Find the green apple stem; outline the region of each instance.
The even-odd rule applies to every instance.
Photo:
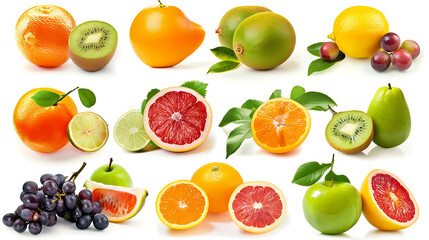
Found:
[[[113,158],[110,158],[109,166],[107,172],[110,172],[111,170],[111,166],[113,162]]]
[[[331,189],[333,186],[334,178],[331,178]]]
[[[331,169],[330,169],[333,173],[334,160],[335,154],[333,154],[331,162]],[[334,178],[332,176],[331,181],[331,187],[333,187]]]
[[[332,114],[333,115],[337,114],[337,112],[336,111],[332,109],[330,105],[328,105],[328,107],[330,111]]]
[[[389,82],[388,84],[389,90],[392,90],[391,84]]]
[[[83,163],[79,170],[73,173],[69,179],[66,181],[70,181],[74,182],[78,176],[82,171],[85,167],[87,165],[86,162],[83,162]]]

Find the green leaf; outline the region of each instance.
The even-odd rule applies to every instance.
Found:
[[[206,96],[206,89],[208,85],[207,83],[204,83],[197,80],[193,80],[195,81],[190,81],[186,82],[180,86],[182,87],[186,87],[194,90],[204,97]]]
[[[277,98],[281,98],[282,97],[281,92],[281,91],[282,90],[278,89],[274,91],[271,95],[269,99],[269,100]]]
[[[237,57],[234,51],[231,49],[227,47],[217,47],[209,50],[218,58],[221,60],[226,61],[240,62]]]
[[[293,100],[305,93],[305,89],[303,87],[296,85],[298,86],[294,86],[291,92],[291,99],[293,99]]]
[[[219,127],[223,127],[231,123],[233,123],[238,124],[247,122],[251,120],[250,116],[251,110],[252,109],[238,108],[231,108],[225,115],[221,121],[219,125]]]
[[[144,111],[148,101],[156,94],[159,92],[160,92],[160,90],[155,88],[156,89],[151,89],[148,93],[146,99],[144,99],[141,106],[141,111],[143,115],[144,113]]]
[[[328,105],[329,106],[334,107],[332,106],[337,106],[337,105],[330,97],[325,94],[318,92],[307,92],[297,97],[299,98],[293,99],[308,109],[311,110],[325,111],[329,109]]]
[[[78,90],[78,94],[81,102],[85,107],[89,108],[93,106],[96,102],[96,97],[94,93],[90,90],[85,88],[79,88]]]
[[[319,42],[314,44],[313,44],[307,47],[307,51],[311,53],[311,54],[315,56],[320,57],[320,50],[321,46],[326,42]]]
[[[243,104],[241,107],[242,108],[251,109],[255,108],[257,109],[261,104],[262,106],[263,102],[258,100],[250,99],[248,100],[244,103]]]
[[[310,162],[303,164],[298,168],[292,181],[292,183],[294,183],[303,186],[308,186],[312,185],[318,181],[323,175],[332,165],[331,163],[327,164],[320,164],[317,162]]]
[[[245,123],[234,129],[229,135],[227,141],[226,152],[226,158],[227,158],[238,150],[244,140],[252,137],[251,126],[251,121],[249,121]]]
[[[239,62],[229,61],[221,61],[211,66],[207,73],[219,73],[228,71],[236,69],[240,64]]]
[[[59,100],[61,96],[59,94],[46,90],[43,90],[39,91],[34,95],[30,98],[34,100],[36,104],[42,107],[49,107],[54,105]]]
[[[336,63],[343,60],[345,58],[345,54],[344,53],[340,51],[339,56],[333,61],[329,62],[322,59],[321,58],[317,59],[310,63],[308,70],[308,75],[309,77],[312,73],[322,71],[327,69],[334,65]]]
[[[325,181],[331,181],[333,178],[333,181],[340,182],[345,182],[350,183],[350,180],[344,175],[336,175],[331,169],[325,177]]]

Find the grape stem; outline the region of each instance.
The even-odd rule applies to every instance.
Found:
[[[83,163],[79,170],[73,173],[69,179],[67,180],[70,181],[75,182],[75,181],[78,176],[82,171],[85,167],[87,165],[86,162],[83,162]]]

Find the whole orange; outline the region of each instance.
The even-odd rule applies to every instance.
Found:
[[[21,97],[16,106],[14,111],[13,118],[15,129],[17,133],[25,145],[34,151],[46,153],[57,151],[63,147],[69,142],[67,134],[67,126],[70,121],[78,112],[74,101],[68,96],[66,97],[55,105],[50,107],[42,107],[36,104],[31,98],[35,93],[41,90],[46,90],[54,92],[60,95],[64,95],[64,93],[58,90],[50,88],[38,88],[29,91]]]
[[[26,59],[35,64],[46,67],[57,67],[64,63],[69,59],[68,46],[68,41],[71,31],[77,26],[71,14],[64,9],[60,7],[52,5],[40,5],[31,8],[24,12],[17,21],[15,34],[18,47]]]
[[[231,166],[227,164],[218,162],[215,162],[204,165],[196,171],[192,177],[191,181],[195,183],[205,191],[209,199],[209,212],[214,213],[219,213],[224,212],[228,210],[228,205],[230,197],[233,192],[239,185],[243,184],[243,180],[241,176],[238,171]]]
[[[203,42],[205,35],[204,29],[199,25],[189,20],[183,12],[178,8],[174,6],[166,6],[162,5],[148,7],[142,10],[135,18],[132,23],[130,30],[130,39],[132,47],[139,58],[146,64],[152,67],[170,67],[179,63],[194,52]]]

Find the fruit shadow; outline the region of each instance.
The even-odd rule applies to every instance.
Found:
[[[228,212],[223,212],[225,213],[208,213],[205,219],[206,221],[219,223],[232,222],[231,218]]]
[[[400,158],[404,158],[404,154],[400,147],[390,148],[383,148],[379,146],[375,146],[366,154],[365,158],[370,159],[383,159]],[[365,153],[360,153],[363,154]]]
[[[277,238],[274,236],[277,236],[283,233],[280,232],[286,231],[286,230],[289,226],[290,221],[291,223],[291,218],[289,214],[286,213],[286,214],[283,220],[279,226],[269,232],[265,233],[264,232],[264,236],[267,236],[268,239],[275,239]],[[259,234],[246,231],[242,229],[240,229],[240,233],[246,238],[247,238],[250,236],[255,236],[255,237],[259,236]],[[271,238],[270,237],[271,234]]]
[[[72,68],[71,64],[67,64],[68,62],[65,63],[57,67],[46,67],[33,64],[29,62],[25,62],[24,64],[23,62],[23,67],[27,70],[34,72],[38,72],[53,71],[63,71]]]
[[[214,137],[213,137],[209,135],[204,141],[201,145],[194,149],[190,151],[181,153],[182,154],[186,155],[190,155],[194,154],[203,153],[209,151],[214,148],[216,142]]]
[[[58,161],[58,160],[65,161],[69,160],[82,159],[87,153],[83,152],[73,147],[70,143],[61,149],[55,152],[51,153],[41,153],[35,152],[29,149],[24,146],[19,147],[23,150],[19,150],[26,156],[25,159],[33,159],[45,162]]]
[[[375,229],[370,231],[365,235],[364,239],[373,238],[371,237],[383,238],[388,239],[386,238],[398,237],[402,238],[404,234],[403,232],[399,231],[385,231],[377,229]]]
[[[205,234],[209,233],[214,230],[214,226],[205,219],[202,222],[196,226],[189,229],[178,230],[169,228],[162,224],[159,224],[158,227],[159,232],[164,233],[166,233],[171,236],[176,237],[181,237],[196,236]]]

